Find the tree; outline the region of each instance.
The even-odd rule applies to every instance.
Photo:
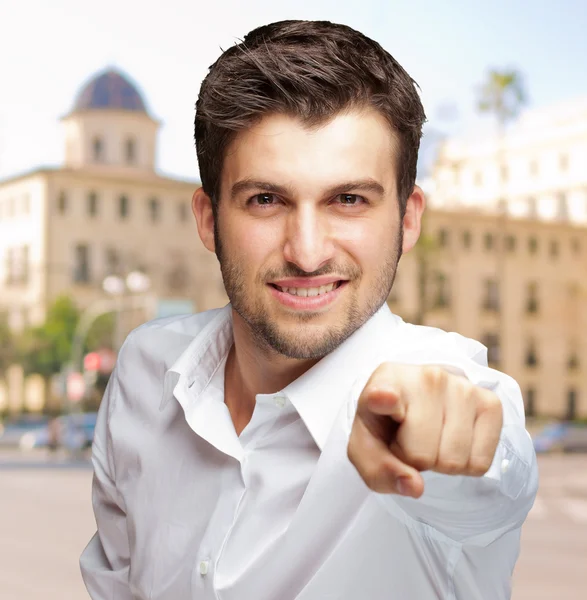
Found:
[[[58,297],[48,311],[46,320],[43,325],[29,328],[23,332],[20,341],[20,361],[23,366],[25,373],[37,373],[47,377],[60,372],[62,365],[70,359],[72,340],[76,325],[79,318],[79,311],[71,299],[66,296]]]
[[[499,283],[499,293],[505,300],[505,263],[506,255],[503,242],[507,233],[507,205],[504,195],[505,181],[507,177],[507,165],[505,149],[505,133],[507,124],[517,117],[522,107],[526,103],[527,99],[522,73],[514,69],[493,70],[488,71],[487,78],[479,90],[478,109],[483,113],[488,113],[496,119],[498,136],[497,160],[499,171],[499,186],[497,207],[499,212],[499,217],[497,223],[497,235],[503,239],[497,250],[498,254],[497,275]],[[501,346],[505,347],[505,334],[507,330],[507,322],[503,317],[500,321],[501,333]]]
[[[501,70],[491,69],[488,73],[485,81],[479,89],[478,109],[482,112],[490,114],[496,118],[500,136],[504,134],[507,123],[516,118],[527,99],[523,78],[520,72],[514,69],[507,69]]]
[[[16,343],[15,339],[8,325],[8,320],[6,314],[0,314],[0,377],[12,363],[16,361],[17,356]]]

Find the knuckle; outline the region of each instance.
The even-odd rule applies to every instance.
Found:
[[[485,475],[491,466],[492,460],[488,457],[471,457],[469,462],[468,469],[469,473],[474,476],[481,476]]]
[[[444,473],[454,475],[464,473],[467,469],[467,460],[456,456],[449,456],[451,457],[446,457],[440,460],[438,465],[438,469]]]
[[[429,454],[419,453],[412,453],[414,452],[406,454],[407,463],[412,466],[419,471],[423,471],[431,469],[435,464],[435,458]]]
[[[424,385],[429,389],[435,389],[433,390],[443,389],[446,387],[448,380],[448,372],[437,366],[423,366],[422,377]]]

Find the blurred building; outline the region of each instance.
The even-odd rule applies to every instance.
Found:
[[[114,274],[123,276],[135,270],[147,274],[151,282],[151,293],[158,299],[190,299],[197,311],[221,305],[227,302],[215,256],[205,250],[199,239],[191,211],[191,197],[199,182],[164,177],[156,171],[157,134],[161,124],[148,112],[143,97],[125,75],[110,69],[95,76],[82,88],[70,112],[62,119],[65,141],[65,162],[61,168],[42,168],[0,182],[0,311],[7,311],[11,327],[16,328],[43,322],[47,308],[59,294],[70,294],[81,308],[106,295],[101,285],[106,276]]]
[[[448,140],[442,147],[427,186],[429,205],[425,227],[425,244],[403,258],[389,304],[405,318],[456,331],[486,344],[491,365],[515,377],[522,389],[528,414],[561,417],[587,417],[587,274],[587,99],[529,112],[502,137]]]

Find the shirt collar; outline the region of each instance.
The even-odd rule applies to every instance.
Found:
[[[366,379],[378,365],[382,349],[389,346],[392,328],[401,322],[400,318],[392,314],[385,303],[368,321],[332,352],[323,358],[312,368],[285,388],[283,392],[293,404],[319,448],[322,450],[342,406],[348,399],[359,379]]]
[[[377,365],[377,358],[381,353],[382,346],[388,346],[390,330],[402,320],[391,313],[386,303],[374,315],[339,346],[310,369],[280,392],[288,398],[304,422],[317,445],[322,450],[340,409],[349,396],[355,382],[368,370],[368,376]],[[160,410],[164,409],[174,395],[178,396],[178,383],[182,378],[185,383],[184,390],[190,388],[190,399],[194,402],[205,389],[219,366],[228,353],[233,343],[232,320],[232,309],[230,304],[218,311],[214,318],[197,334],[186,349],[166,372]],[[185,399],[177,397],[181,404],[185,405]]]
[[[196,399],[206,387],[232,346],[233,341],[231,304],[217,310],[217,314],[196,335],[185,350],[165,373],[163,395],[160,405],[160,411],[165,408],[175,393],[180,379],[185,379],[186,388],[191,388],[191,392]]]

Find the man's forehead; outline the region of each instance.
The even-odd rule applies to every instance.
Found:
[[[387,185],[382,180],[393,176],[397,143],[397,138],[383,116],[373,110],[341,113],[320,126],[307,127],[300,119],[285,115],[269,115],[247,130],[238,133],[229,147],[225,158],[223,172],[223,189],[230,189],[237,182],[244,179],[273,182],[290,186],[299,183],[300,179],[321,181],[328,187],[347,181],[372,179]]]

